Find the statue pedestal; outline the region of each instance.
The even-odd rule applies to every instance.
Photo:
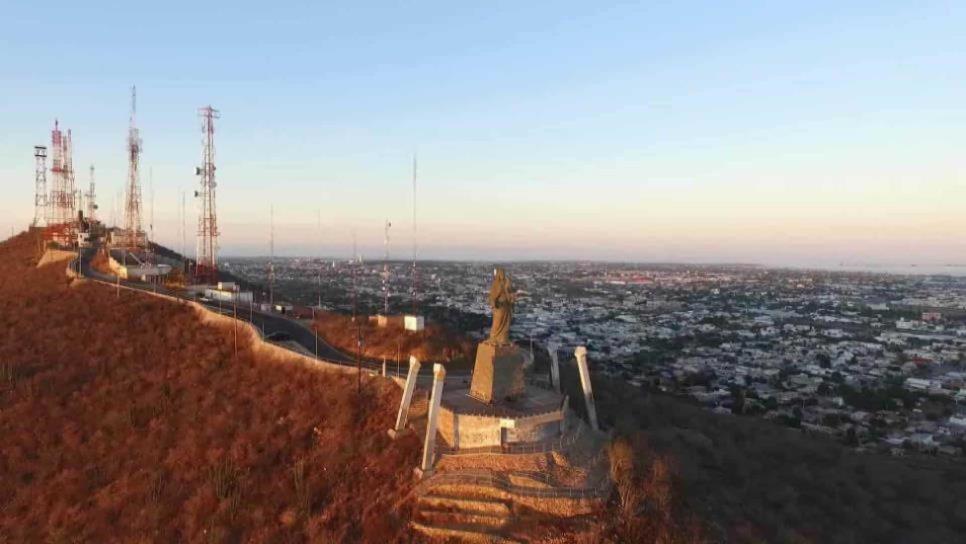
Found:
[[[521,350],[513,344],[494,344],[488,340],[480,343],[478,347],[469,395],[482,402],[489,404],[497,403],[507,400],[513,400],[521,396],[525,390],[524,373],[523,369],[525,358]]]

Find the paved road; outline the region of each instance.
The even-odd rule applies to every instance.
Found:
[[[181,299],[197,302],[216,312],[231,316],[237,311],[237,318],[251,323],[262,331],[263,336],[270,340],[275,336],[284,335],[301,346],[308,353],[317,353],[319,359],[348,366],[356,366],[355,357],[340,351],[326,342],[307,327],[288,317],[258,311],[246,304],[234,309],[230,304],[213,301],[202,301],[165,287],[136,281],[121,280],[120,284],[126,287],[148,292],[155,292]],[[81,272],[86,277],[110,284],[118,283],[116,276],[102,273],[90,267],[90,260],[96,250],[88,249],[81,252]],[[360,364],[366,369],[381,370],[381,361],[363,359]]]

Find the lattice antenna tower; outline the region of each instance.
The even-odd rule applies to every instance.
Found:
[[[51,134],[51,185],[48,214],[48,225],[58,225],[63,223],[61,210],[62,196],[64,188],[63,156],[64,150],[63,135],[59,127],[59,121],[55,119],[55,124]]]
[[[52,164],[51,171],[53,179],[50,195],[48,225],[61,227],[66,230],[73,219],[74,194],[71,158],[71,135],[69,130],[65,138],[59,127],[59,123],[55,119],[55,125],[51,135],[52,145]]]
[[[203,143],[202,166],[196,168],[196,173],[200,178],[200,189],[194,194],[199,200],[199,211],[196,262],[196,273],[204,281],[210,283],[217,281],[217,256],[218,244],[217,239],[219,235],[215,203],[216,179],[214,132],[214,120],[220,118],[220,112],[209,105],[199,109]]]
[[[44,146],[34,146],[35,168],[35,213],[32,225],[38,227],[47,225],[48,203],[47,185],[46,178],[46,170],[47,148]]]
[[[89,168],[90,175],[88,192],[86,193],[87,205],[86,213],[88,220],[93,221],[96,219],[96,214],[98,207],[96,204],[95,177],[95,168],[93,164]]]
[[[389,312],[390,282],[390,274],[389,259],[390,255],[389,251],[390,243],[390,233],[391,223],[387,218],[385,222],[384,251],[383,284],[384,302],[383,315],[388,316]]]
[[[143,243],[143,235],[141,211],[142,205],[141,190],[139,172],[139,160],[142,149],[142,143],[136,123],[136,87],[132,86],[131,91],[131,108],[129,130],[127,145],[128,153],[128,177],[126,188],[124,215],[124,233],[128,247],[140,247]]]
[[[75,218],[77,192],[75,182],[75,175],[73,167],[73,158],[72,131],[68,129],[64,145],[64,160],[65,194],[68,196],[65,200],[65,208],[64,213],[67,219],[67,224],[72,224]]]
[[[149,219],[148,237],[145,244],[149,255],[151,259],[151,262],[155,262],[152,245],[151,245],[154,241],[154,196],[153,173],[153,167],[149,167],[149,196],[150,200],[149,211]]]

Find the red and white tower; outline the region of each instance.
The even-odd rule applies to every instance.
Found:
[[[46,177],[46,170],[47,148],[44,146],[35,146],[35,214],[32,225],[38,227],[46,225],[47,219],[47,201],[48,199]]]
[[[142,227],[141,211],[142,205],[139,171],[139,159],[142,148],[142,143],[136,123],[136,87],[132,87],[130,124],[127,144],[128,154],[128,178],[126,186],[124,217],[124,236],[125,246],[135,248],[144,246],[144,233]]]
[[[215,178],[216,168],[214,163],[215,157],[214,132],[214,120],[220,118],[220,113],[210,105],[199,109],[199,115],[201,119],[202,140],[203,144],[202,165],[196,168],[196,174],[200,179],[200,189],[194,193],[199,200],[199,211],[196,258],[196,281],[207,283],[213,283],[217,281],[217,266],[218,232],[215,199],[216,182]]]
[[[52,184],[48,201],[48,218],[47,223],[51,238],[60,243],[69,244],[72,239],[72,226],[75,219],[74,215],[76,194],[74,190],[72,160],[72,138],[69,129],[65,138],[59,127],[59,123],[55,119],[55,125],[51,135],[52,164],[51,168]]]

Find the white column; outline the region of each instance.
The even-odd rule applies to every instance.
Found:
[[[394,437],[395,435],[404,431],[407,423],[410,406],[416,385],[420,364],[419,360],[415,356],[410,356],[408,374],[396,422],[394,429],[390,430],[389,434]]]
[[[420,467],[422,475],[425,476],[431,473],[435,458],[435,447],[437,426],[443,387],[445,381],[446,371],[443,365],[437,363],[434,366],[434,379],[430,402],[422,462]]]
[[[590,425],[596,432],[599,428],[591,384],[587,362],[587,351],[585,346],[578,346],[575,351],[581,382],[585,398],[587,412]]]
[[[382,366],[381,373],[382,377],[386,377],[387,375],[387,365],[385,357],[382,361]]]
[[[560,345],[556,342],[548,343],[548,350],[551,361],[551,382],[553,387],[558,394],[561,392],[559,372],[559,367],[558,350],[560,349]]]

